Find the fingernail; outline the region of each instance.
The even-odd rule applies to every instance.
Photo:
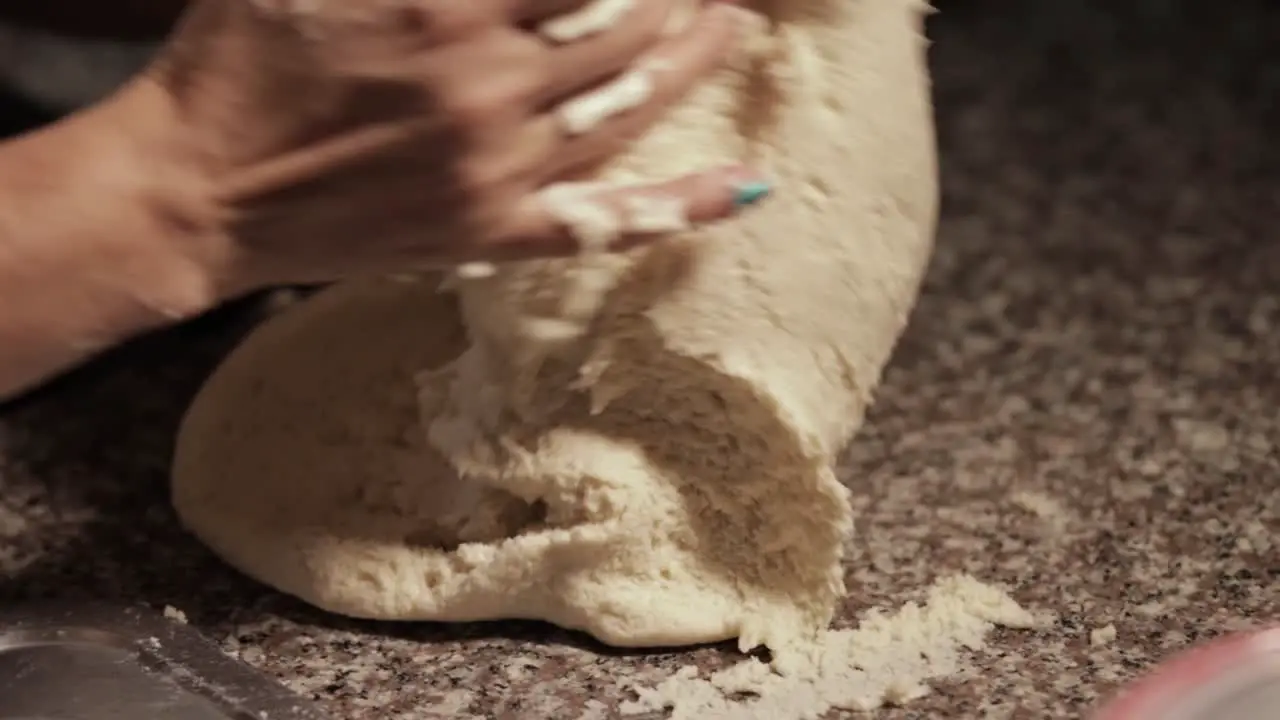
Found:
[[[743,208],[753,206],[767,198],[772,193],[772,184],[762,179],[736,182],[733,189],[734,191],[733,202],[736,208]]]

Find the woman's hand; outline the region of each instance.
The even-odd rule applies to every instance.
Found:
[[[174,37],[142,84],[160,90],[180,129],[169,142],[159,142],[190,171],[192,204],[178,213],[176,225],[197,230],[231,295],[271,284],[324,281],[348,275],[481,260],[504,260],[574,252],[576,244],[537,195],[540,188],[606,162],[719,63],[731,46],[743,12],[724,2],[709,2],[690,30],[671,38],[662,35],[676,0],[636,0],[619,23],[582,36],[537,32],[548,20],[584,9],[586,0],[335,0],[304,3],[285,0],[200,0],[179,25]],[[601,201],[621,204],[631,195],[669,196],[684,200],[694,223],[726,217],[763,194],[758,177],[731,167],[649,188],[609,190]],[[613,81],[625,85],[621,99],[631,101],[611,115],[571,101]],[[645,239],[641,233],[624,233],[619,248]]]

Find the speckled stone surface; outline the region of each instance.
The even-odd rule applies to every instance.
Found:
[[[963,571],[1006,586],[1027,608],[1059,612],[1059,623],[1042,631],[996,631],[964,674],[935,683],[936,693],[875,718],[1075,718],[1161,658],[1195,641],[1280,619],[1280,239],[1280,141],[1266,136],[1280,128],[1280,51],[1264,44],[1280,34],[1280,14],[1257,1],[1234,0],[1232,19],[1207,12],[1212,3],[1151,2],[1118,15],[1103,2],[965,0],[949,4],[932,23],[946,198],[938,255],[912,326],[885,380],[878,404],[843,468],[859,512],[842,626],[874,606],[896,608],[941,574]],[[409,718],[610,718],[630,682],[653,683],[690,661],[712,667],[736,660],[724,647],[666,654],[620,654],[540,624],[510,623],[456,627],[375,625],[327,617],[256,586],[219,564],[178,527],[166,499],[167,459],[177,418],[202,377],[252,319],[243,307],[136,345],[0,414],[0,602],[47,597],[108,597],[178,608],[226,649],[349,720]],[[1089,631],[1112,624],[1115,641],[1093,647]]]

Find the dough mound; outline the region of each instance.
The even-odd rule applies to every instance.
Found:
[[[846,490],[832,473],[836,456],[854,433],[913,304],[932,245],[937,199],[935,156],[922,24],[928,6],[914,0],[763,0],[753,5],[770,17],[731,66],[699,90],[605,175],[607,179],[662,178],[723,162],[746,161],[768,169],[777,180],[777,195],[742,218],[629,254],[522,263],[451,279],[452,292],[439,292],[440,277],[362,280],[337,286],[264,325],[237,350],[203,388],[181,429],[173,477],[174,505],[189,528],[228,562],[267,584],[333,612],[366,618],[451,621],[523,618],[546,620],[624,647],[678,645],[738,638],[741,646],[793,647],[825,628],[843,591],[842,543],[853,528]],[[585,282],[596,292],[581,333],[548,339],[542,320],[563,318]]]

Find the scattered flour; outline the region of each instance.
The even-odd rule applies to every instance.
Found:
[[[594,699],[588,699],[583,704],[580,715],[575,720],[607,720],[612,715],[609,706],[604,703]]]
[[[636,0],[597,0],[586,4],[578,11],[551,19],[541,24],[538,29],[539,33],[547,39],[562,43],[571,42],[607,30],[621,21],[636,6]]]
[[[184,612],[172,606],[166,605],[163,610],[163,616],[181,624],[188,624],[188,618]]]
[[[808,663],[785,676],[759,660],[750,660],[703,678],[695,667],[687,667],[653,689],[637,689],[638,699],[622,707],[623,715],[635,715],[670,709],[672,720],[815,720],[831,709],[869,711],[887,704],[900,704],[929,693],[925,681],[954,674],[961,669],[965,652],[983,649],[987,633],[996,626],[1032,628],[1040,622],[1003,592],[965,575],[940,580],[931,589],[923,607],[911,602],[892,615],[873,610],[857,629],[826,631]]]
[[[1117,636],[1117,631],[1114,624],[1109,624],[1103,627],[1095,629],[1090,632],[1089,640],[1091,645],[1096,647],[1108,645],[1114,641]]]
[[[556,112],[564,130],[571,135],[580,135],[594,130],[603,122],[617,115],[640,106],[653,95],[655,89],[654,76],[655,68],[642,65],[594,91],[571,99],[559,107]]]
[[[1194,454],[1209,454],[1221,452],[1228,448],[1231,443],[1231,435],[1227,429],[1219,425],[1190,418],[1174,418],[1172,424],[1180,444]]]
[[[0,539],[10,539],[19,537],[27,530],[30,523],[23,514],[21,514],[4,504],[0,504]]]
[[[455,271],[458,277],[464,279],[481,279],[491,277],[497,272],[496,268],[492,263],[482,262],[474,262],[461,265]]]
[[[556,110],[565,131],[572,136],[588,132],[610,117],[642,105],[654,92],[653,74],[656,69],[642,62],[631,71],[598,89],[569,100]],[[574,41],[606,30],[620,23],[635,6],[637,0],[597,0],[586,4],[579,11],[545,21],[538,29],[540,34],[550,40],[562,43]]]
[[[1025,490],[1013,493],[1010,497],[1010,501],[1017,507],[1043,520],[1049,530],[1055,533],[1060,533],[1067,529],[1071,520],[1071,514],[1058,500],[1044,493],[1036,491]]]

